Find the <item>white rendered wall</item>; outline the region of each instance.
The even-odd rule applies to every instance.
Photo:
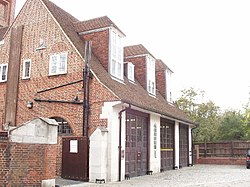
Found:
[[[188,131],[189,145],[189,163],[187,164],[193,164],[192,159],[192,129],[189,125]]]
[[[180,154],[179,147],[179,122],[177,121],[175,121],[175,167],[179,168],[179,158]]]
[[[123,109],[120,103],[121,102],[106,102],[102,108],[102,113],[100,117],[103,119],[107,119],[108,121],[108,126],[107,128],[109,133],[108,134],[108,139],[107,137],[108,144],[107,165],[107,181],[118,181],[119,177],[118,178],[119,172],[119,148],[118,150],[119,142],[119,112]],[[122,152],[126,153],[125,152],[125,118],[126,116],[124,111],[122,114],[122,133],[121,142],[122,142],[121,146]],[[125,155],[124,157],[121,161],[121,180],[124,180],[125,170]]]
[[[149,170],[152,170],[154,174],[160,172],[161,161],[160,148],[160,116],[154,114],[150,114],[150,138],[149,142],[150,146],[150,155],[149,166],[150,164]],[[157,143],[156,149],[154,149],[154,125],[156,125],[157,131],[156,143]]]
[[[90,151],[89,156],[90,154],[89,161],[89,178],[90,182],[95,182],[96,179],[105,179],[105,182],[107,179],[107,167],[108,147],[107,142],[108,144],[107,138],[108,140],[108,131],[105,131],[105,128],[97,128],[90,137]]]

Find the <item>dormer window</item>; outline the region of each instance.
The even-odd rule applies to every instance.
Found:
[[[155,95],[155,59],[153,57],[149,56],[147,56],[147,89],[148,93],[149,93],[153,95]]]
[[[134,65],[130,62],[128,62],[127,65],[127,77],[129,80],[134,82]]]
[[[7,74],[8,68],[8,64],[0,64],[0,82],[3,82],[7,81]]]
[[[3,45],[4,45],[4,40],[0,40],[0,46]]]
[[[166,75],[166,97],[167,101],[171,103],[173,102],[172,97],[172,80],[171,82],[172,71],[170,69],[166,69],[165,73]]]
[[[109,69],[110,73],[112,76],[121,80],[123,80],[123,52],[122,37],[115,29],[111,29],[110,35],[111,40],[110,43],[110,47],[111,51],[110,52]]]

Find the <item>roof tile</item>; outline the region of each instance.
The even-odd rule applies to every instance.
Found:
[[[124,35],[125,35],[107,16],[103,16],[103,17],[96,18],[84,21],[79,22],[75,22],[74,25],[76,32],[81,33],[79,32],[84,32],[97,29],[104,28],[112,26],[118,30]]]

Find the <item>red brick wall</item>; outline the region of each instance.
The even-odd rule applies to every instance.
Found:
[[[109,60],[109,30],[105,30],[103,31],[95,32],[93,33],[85,34],[81,36],[84,40],[91,41],[92,41],[92,50],[95,55],[101,63],[106,70],[107,72],[109,68],[108,64]]]
[[[6,186],[7,184],[8,177],[10,156],[8,151],[7,146],[8,146],[7,141],[1,141],[0,139],[0,186]]]
[[[145,72],[147,72],[146,65],[146,57],[142,56],[144,57],[138,57],[125,59],[125,61],[131,62],[135,65],[134,70],[135,77],[143,87],[147,90],[147,84],[146,80],[147,81],[146,77],[147,73]]]
[[[72,101],[77,95],[82,102],[83,97],[82,90],[83,86],[81,82],[73,85],[65,86],[38,94],[39,91],[80,80],[82,79],[83,60],[79,55],[58,26],[46,11],[40,1],[29,1],[30,3],[25,6],[17,18],[13,26],[24,25],[23,36],[22,40],[21,67],[19,82],[19,88],[17,110],[17,119],[16,124],[20,125],[29,120],[39,117],[60,117],[66,120],[73,130],[73,135],[78,136],[82,135],[82,121],[83,105],[48,102],[35,102],[34,98],[42,99],[61,100]],[[100,119],[101,110],[104,102],[117,99],[95,78],[91,80],[90,119],[90,135],[99,126],[107,126],[107,119]],[[108,30],[83,36],[93,41],[93,51],[106,69],[108,69]],[[51,53],[68,52],[67,74],[54,76],[48,76],[49,70],[49,57]],[[31,59],[31,78],[27,80],[22,80],[22,67],[24,59]],[[60,175],[61,171],[61,141],[59,141],[57,152],[57,174]],[[4,107],[3,96],[5,92],[5,82],[0,87],[0,101],[3,102],[0,106],[0,119],[2,119]],[[4,46],[0,48],[1,62],[2,54],[8,54],[9,46],[9,32],[6,37]],[[47,47],[43,50],[35,51],[39,44],[40,39],[43,39]],[[34,104],[32,109],[28,109],[26,105],[29,101],[33,101]],[[6,55],[5,61],[8,62],[8,55]]]
[[[232,158],[226,157],[222,158],[218,157],[212,157],[208,158],[201,158],[197,159],[197,164],[210,164],[227,165],[245,165],[246,163],[246,159],[244,158]]]
[[[158,89],[161,94],[165,99],[166,97],[166,82],[165,71],[163,70],[160,70],[156,71],[156,89]]]
[[[11,143],[10,150],[11,157],[10,168],[10,186],[32,186],[37,185],[37,186],[41,185],[41,181],[49,179],[55,179],[56,175],[56,145],[34,144],[25,144]]]

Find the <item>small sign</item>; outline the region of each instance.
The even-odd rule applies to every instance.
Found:
[[[70,140],[70,153],[78,153],[78,141],[76,140]]]

